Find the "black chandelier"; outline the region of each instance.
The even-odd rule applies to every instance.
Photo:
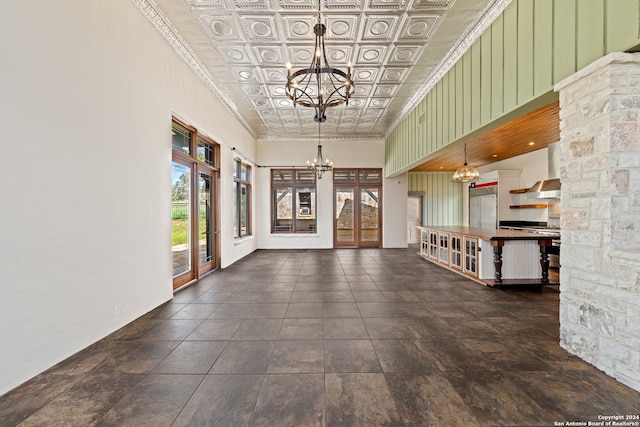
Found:
[[[333,163],[328,159],[323,159],[322,148],[320,137],[320,125],[321,121],[318,121],[318,149],[316,158],[314,158],[312,162],[307,160],[307,168],[315,172],[317,177],[317,179],[321,179],[324,172],[331,171],[333,167]]]
[[[343,104],[348,105],[349,98],[354,94],[354,87],[351,77],[351,62],[347,66],[347,72],[329,66],[325,50],[325,39],[326,27],[322,22],[320,12],[320,0],[318,0],[318,23],[314,25],[315,41],[315,46],[313,59],[309,68],[298,70],[292,73],[291,64],[287,64],[288,76],[286,86],[286,94],[294,102],[294,107],[298,105],[315,108],[315,121],[322,122],[326,120],[325,109]]]

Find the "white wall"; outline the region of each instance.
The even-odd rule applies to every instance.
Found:
[[[317,141],[265,141],[258,143],[258,149],[256,163],[262,166],[257,168],[258,184],[255,190],[257,197],[255,211],[260,213],[254,222],[259,249],[333,248],[333,173],[325,173],[321,179],[317,181],[317,201],[318,233],[313,235],[298,235],[270,234],[270,169],[276,168],[304,167],[307,160],[313,159],[317,152]],[[406,175],[383,181],[383,247],[406,247],[406,206],[407,188]],[[336,168],[346,167],[359,168],[384,168],[384,140],[322,140],[323,155],[333,161]]]
[[[384,179],[383,187],[383,204],[384,208],[383,215],[383,247],[388,248],[404,248],[408,247],[407,236],[407,208],[408,186],[408,173],[404,173],[391,178]]]
[[[248,155],[255,154],[254,140],[176,54],[131,1],[95,0],[24,1],[4,3],[0,16],[0,58],[0,118],[4,136],[0,142],[0,180],[2,187],[0,218],[0,334],[0,395],[8,390],[122,326],[172,297],[170,242],[171,113],[175,113],[222,144],[222,240],[223,264],[228,265],[255,249],[255,241],[238,247],[229,232],[233,223],[230,212],[232,154],[228,147],[235,146]],[[114,306],[121,304],[123,313],[114,317]]]
[[[499,161],[477,168],[480,174],[497,170],[521,170],[522,172],[520,176],[522,188],[529,188],[538,181],[543,180],[548,178],[548,152],[546,147],[532,152],[515,157]]]
[[[226,146],[221,147],[221,155],[222,159],[221,168],[221,182],[220,191],[222,196],[220,209],[221,211],[221,236],[222,240],[221,249],[221,268],[225,268],[231,265],[238,260],[251,253],[257,249],[257,241],[254,228],[251,235],[242,238],[236,239],[233,233],[235,219],[233,215],[234,183],[233,184],[234,164],[235,158],[240,158],[252,167],[252,181],[254,186],[260,178],[258,169],[252,161],[247,158],[240,157],[237,153],[245,153],[251,159],[255,154],[255,144],[248,146],[238,139],[238,145],[231,144]],[[252,220],[252,224],[256,224],[260,215],[256,208],[251,211]],[[251,195],[251,206],[256,206],[257,194],[255,188]],[[228,140],[233,142],[234,139],[232,135]],[[234,146],[238,151],[233,151]]]

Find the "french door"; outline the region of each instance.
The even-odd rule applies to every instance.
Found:
[[[334,169],[334,247],[382,247],[382,233],[381,202],[382,184],[381,169]]]
[[[199,274],[201,275],[217,267],[217,246],[216,248],[217,228],[215,222],[215,184],[214,177],[210,171],[198,171],[198,260]]]
[[[194,219],[192,206],[193,171],[191,164],[180,159],[174,159],[172,163],[172,247],[173,275],[174,289],[182,285],[191,281],[195,278],[194,260],[192,248],[194,239],[193,232]]]
[[[181,123],[173,121],[172,189],[172,229],[173,289],[177,289],[199,278],[204,274],[218,267],[220,262],[218,236],[217,191],[218,183],[218,145],[198,134],[196,130]]]

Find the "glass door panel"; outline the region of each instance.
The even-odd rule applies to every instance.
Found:
[[[293,200],[292,187],[283,187],[279,188],[277,187],[272,189],[274,193],[273,200],[274,205],[272,208],[275,213],[273,216],[272,233],[289,233],[293,232]]]
[[[335,241],[336,246],[354,246],[356,242],[355,239],[355,222],[354,189],[345,188],[335,188],[335,234],[336,232]]]
[[[240,235],[245,237],[248,233],[249,220],[248,201],[249,193],[247,184],[241,183],[240,185],[241,189],[240,194],[241,192],[240,209]]]
[[[360,203],[359,207],[360,215],[360,240],[359,245],[364,246],[378,246],[380,241],[380,217],[379,204],[380,188],[360,188]]]
[[[213,180],[211,175],[201,172],[200,171],[198,180],[199,198],[199,219],[198,226],[199,238],[198,245],[200,273],[206,272],[214,267],[215,253],[215,229],[213,221]]]
[[[174,161],[172,164],[172,245],[173,267],[174,288],[179,286],[191,280],[194,276],[192,265],[191,239],[192,221],[190,192],[191,194],[191,167]]]

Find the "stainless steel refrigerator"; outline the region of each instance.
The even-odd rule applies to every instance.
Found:
[[[472,188],[469,189],[469,226],[471,227],[497,230],[497,186],[486,186],[488,187]]]

